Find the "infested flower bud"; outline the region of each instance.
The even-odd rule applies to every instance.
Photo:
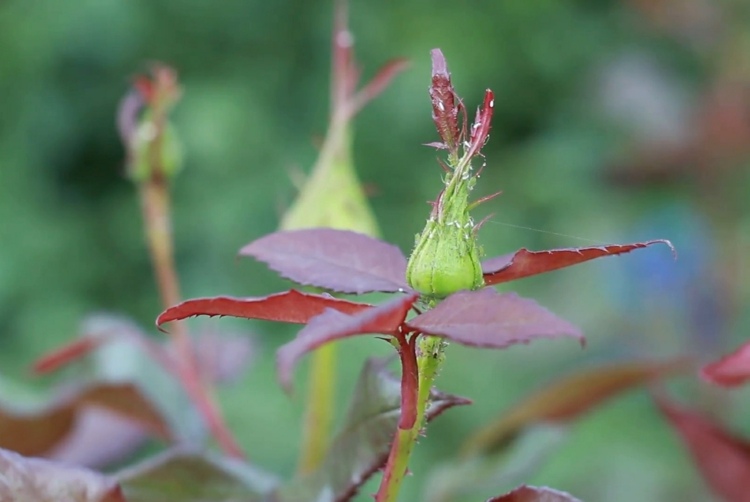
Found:
[[[442,192],[434,205],[432,213],[423,231],[417,238],[416,246],[409,259],[406,278],[412,288],[428,297],[440,299],[461,290],[474,290],[484,285],[480,260],[480,250],[476,237],[474,223],[469,214],[468,193],[470,187],[466,184],[454,185],[459,191],[450,190],[451,186]]]
[[[459,112],[465,110],[451,83],[444,56],[438,48],[432,51],[432,84],[430,88],[430,95],[433,107],[433,119],[442,142],[428,144],[448,151],[445,180],[445,187],[434,204],[432,212],[424,230],[417,238],[416,246],[407,264],[407,281],[412,288],[431,299],[441,299],[460,290],[473,290],[482,287],[484,283],[480,259],[480,250],[476,233],[477,229],[469,213],[470,209],[488,198],[469,204],[469,194],[479,175],[472,172],[472,159],[481,155],[481,150],[488,138],[494,104],[493,92],[486,90],[483,106],[478,109],[475,120],[467,133],[465,113],[463,124],[459,126]]]
[[[427,297],[441,299],[461,290],[472,290],[481,287],[483,283],[479,249],[472,228],[463,228],[455,222],[441,223],[431,220],[417,239],[417,244],[407,265],[407,281],[412,288]]]

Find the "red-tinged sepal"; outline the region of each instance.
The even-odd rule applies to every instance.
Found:
[[[156,321],[157,327],[169,322],[196,316],[229,316],[250,319],[254,319],[304,324],[328,309],[349,314],[354,314],[374,308],[370,305],[332,297],[326,294],[317,294],[305,293],[294,290],[261,297],[237,298],[223,296],[219,297],[191,299],[169,308],[160,314]]]
[[[601,257],[619,255],[657,244],[666,244],[676,257],[675,249],[670,241],[661,239],[644,242],[622,245],[610,245],[581,248],[568,248],[539,251],[530,251],[524,248],[519,250],[514,253],[485,260],[482,264],[485,285],[492,285],[552,271],[581,263]]]
[[[488,140],[492,117],[494,108],[494,94],[489,88],[485,92],[484,101],[482,107],[478,108],[475,120],[471,128],[470,141],[470,145],[466,154],[470,159],[479,154],[482,148]]]
[[[461,132],[458,118],[462,105],[453,87],[445,58],[440,49],[433,49],[431,53],[432,63],[432,82],[429,90],[433,111],[433,120],[442,142],[450,152],[452,156],[457,156],[461,140]]]
[[[281,347],[277,353],[277,374],[282,385],[287,391],[291,391],[291,386],[293,370],[298,360],[305,354],[327,343],[340,339],[363,334],[376,334],[395,335],[403,323],[407,314],[419,297],[415,292],[354,315],[349,315],[330,308],[320,315],[311,319],[294,340]]]

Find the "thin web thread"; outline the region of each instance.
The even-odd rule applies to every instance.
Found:
[[[517,229],[526,230],[539,233],[572,239],[591,244],[600,245],[606,245],[606,241],[597,240],[579,236],[551,231],[547,230],[504,222],[492,218],[485,223],[488,224],[493,224]]]

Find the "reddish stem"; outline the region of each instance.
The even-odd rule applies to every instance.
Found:
[[[199,378],[196,372],[186,371],[185,366],[177,364],[179,370],[177,374],[178,378],[182,381],[186,391],[199,411],[205,421],[208,428],[219,445],[226,454],[234,458],[243,459],[247,457],[224,421],[211,389],[207,388]]]
[[[168,308],[180,302],[179,284],[174,261],[170,213],[170,200],[167,182],[163,178],[154,177],[138,184],[140,193],[148,243],[158,287],[164,308]],[[175,375],[182,383],[186,391],[204,419],[209,430],[223,450],[229,455],[238,458],[244,458],[242,450],[224,422],[210,389],[201,379],[189,335],[182,323],[175,323],[172,334],[172,341],[176,347],[178,356],[173,367]]]
[[[416,357],[416,341],[418,337],[414,334],[408,341],[405,334],[401,334],[397,337],[399,344],[399,355],[401,360],[402,366],[401,399],[401,414],[399,424],[399,429],[409,429],[413,428],[417,418],[418,392],[418,369]]]

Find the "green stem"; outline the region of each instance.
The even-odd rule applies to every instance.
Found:
[[[378,502],[393,502],[397,500],[397,496],[406,473],[411,452],[418,436],[418,430],[416,426],[410,429],[397,429],[396,435],[394,441],[391,446],[391,449],[381,484],[375,499]]]
[[[378,234],[377,224],[353,167],[351,151],[351,132],[347,117],[339,113],[333,116],[322,150],[307,182],[294,203],[284,215],[280,226],[282,230],[319,227],[328,227],[346,230],[352,230],[374,236]],[[303,436],[298,471],[302,473],[309,473],[319,466],[327,452],[332,434],[333,417],[335,408],[337,353],[336,344],[328,344],[313,353],[308,379],[309,388],[303,425]]]
[[[321,347],[314,353],[311,363],[309,378],[309,385],[303,430],[303,438],[300,462],[298,470],[302,474],[310,473],[320,465],[327,451],[329,445],[332,427],[335,396],[337,344],[331,343]]]
[[[426,335],[419,340],[417,359],[418,375],[418,390],[416,420],[412,427],[406,429],[398,428],[391,448],[379,490],[375,498],[376,502],[395,502],[397,498],[403,480],[407,473],[409,459],[424,424],[432,385],[445,358],[444,353],[445,344],[440,338]],[[401,410],[403,415],[406,410]]]

